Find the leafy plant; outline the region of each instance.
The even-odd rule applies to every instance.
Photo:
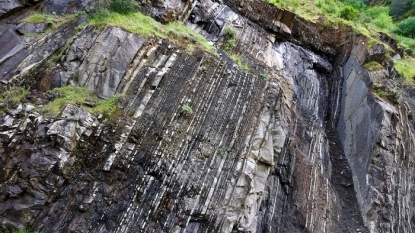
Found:
[[[132,0],[111,0],[111,2],[110,7],[112,11],[117,12],[123,14],[127,14],[132,13],[137,11],[138,7],[138,5],[136,1]]]
[[[365,3],[360,0],[339,0],[342,2],[347,5],[349,5],[358,10],[362,10],[366,8],[367,7]]]
[[[409,36],[414,39],[415,35],[415,17],[410,17],[405,20],[397,24],[397,27],[396,32],[401,35],[405,36]]]
[[[225,27],[223,30],[222,34],[224,38],[224,44],[225,50],[229,50],[230,48],[235,46],[236,44],[236,31],[230,27]]]
[[[340,13],[340,17],[345,19],[348,20],[355,21],[359,18],[360,14],[358,10],[357,10],[353,7],[349,5],[348,5],[341,9]]]
[[[395,27],[391,16],[387,13],[383,12],[378,15],[378,16],[373,19],[373,24],[382,29],[394,30],[392,29]]]
[[[390,11],[390,7],[384,6],[372,6],[374,7],[370,7],[365,10],[365,14],[371,18],[371,19],[375,19],[378,15],[385,13],[389,15]]]
[[[185,104],[183,106],[182,104],[181,111],[181,112],[188,116],[192,115],[193,114],[193,110],[192,109],[189,105]]]
[[[54,18],[51,16],[46,16],[46,22],[48,26],[52,26],[53,25],[56,23]]]

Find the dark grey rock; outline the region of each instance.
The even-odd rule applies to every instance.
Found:
[[[25,34],[34,33],[44,33],[47,28],[47,27],[46,23],[32,24],[24,22],[23,22],[16,27],[16,31],[23,35]]]

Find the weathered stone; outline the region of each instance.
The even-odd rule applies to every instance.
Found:
[[[32,105],[23,105],[0,118],[0,223],[8,228],[37,229],[43,232],[366,232],[411,232],[413,228],[413,163],[414,143],[413,114],[415,107],[413,88],[407,88],[400,99],[382,99],[372,93],[373,85],[385,85],[390,89],[395,87],[393,65],[385,59],[385,70],[368,73],[362,66],[370,56],[382,56],[384,49],[378,46],[370,52],[361,40],[351,41],[339,47],[349,36],[349,28],[318,30],[318,23],[311,23],[265,2],[256,0],[249,2],[225,0],[226,5],[220,2],[206,0],[202,1],[153,1],[141,7],[164,21],[186,18],[194,5],[198,4],[187,24],[217,45],[223,42],[219,32],[226,26],[236,30],[236,50],[252,69],[246,73],[225,55],[218,57],[200,51],[190,54],[165,40],[147,40],[119,28],[109,27],[103,29],[87,26],[75,37],[54,69],[45,68],[52,54],[58,51],[73,33],[74,24],[65,26],[26,49],[14,25],[0,28],[0,40],[11,39],[10,44],[0,51],[1,86],[16,83],[34,84],[40,80],[50,79],[50,85],[38,85],[44,90],[70,82],[75,85],[86,87],[103,97],[122,94],[119,119],[105,120],[103,115],[97,118],[80,107],[67,105],[56,119],[44,117],[34,108],[49,101],[51,96],[39,91],[32,91],[27,99]],[[47,12],[63,13],[84,7],[88,2],[50,0],[44,6]],[[182,113],[185,106],[192,109],[192,114]],[[281,36],[281,28],[287,32],[287,37]],[[343,46],[344,52],[337,54]]]
[[[0,17],[9,12],[18,8],[22,7],[24,5],[18,0],[0,0]]]
[[[24,22],[23,22],[16,27],[16,31],[23,35],[25,34],[32,33],[44,33],[47,28],[47,27],[46,23],[32,24]]]

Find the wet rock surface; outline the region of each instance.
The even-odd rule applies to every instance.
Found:
[[[0,224],[0,232],[15,229],[31,229],[43,232],[411,232],[414,227],[413,198],[413,113],[415,105],[413,88],[407,87],[401,98],[383,99],[371,92],[375,84],[394,85],[394,68],[370,73],[361,66],[369,57],[381,59],[384,50],[380,45],[369,51],[359,38],[349,38],[348,28],[320,30],[318,26],[261,1],[200,1],[160,1],[140,2],[146,12],[164,22],[180,19],[219,48],[223,45],[223,28],[230,27],[236,31],[235,46],[231,52],[246,59],[249,72],[239,67],[222,51],[215,55],[200,51],[190,53],[166,40],[142,37],[115,27],[98,28],[88,25],[78,32],[74,29],[80,22],[72,21],[34,41],[27,41],[21,34],[37,32],[39,26],[22,23],[21,18],[14,18],[8,23],[0,21],[0,40],[7,43],[0,50],[0,88],[5,89],[17,84],[27,85],[33,91],[21,104],[2,113],[0,120]],[[42,91],[67,84],[86,87],[104,99],[121,93],[119,117],[112,120],[90,114],[80,106],[66,105],[55,119],[40,114],[43,105],[53,98]],[[89,1],[51,1],[42,6],[50,13],[69,13],[89,5]],[[49,62],[56,53],[62,54],[54,66]],[[261,18],[269,13],[278,20]],[[94,102],[83,102],[88,106],[94,106]]]

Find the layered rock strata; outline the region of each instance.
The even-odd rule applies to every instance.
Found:
[[[269,4],[258,1],[248,2],[227,1],[221,2],[207,1],[166,1],[162,8],[157,0],[145,5],[146,12],[164,21],[180,19],[220,48],[223,44],[223,29],[229,27],[236,31],[236,47],[230,51],[243,59],[250,71],[242,69],[221,49],[216,56],[199,50],[191,54],[168,41],[155,38],[146,39],[116,27],[96,28],[88,25],[78,33],[74,27],[81,22],[72,21],[40,39],[28,39],[20,35],[23,31],[41,27],[23,25],[18,16],[0,22],[0,41],[9,41],[0,51],[0,88],[24,84],[32,89],[45,90],[58,86],[69,84],[88,88],[104,99],[121,93],[121,115],[113,121],[92,115],[79,106],[67,105],[58,117],[51,119],[40,115],[29,97],[15,109],[10,109],[0,117],[0,223],[6,229],[30,229],[48,232],[411,232],[413,228],[413,130],[413,88],[407,86],[399,96],[391,94],[386,100],[371,92],[376,84],[390,88],[397,83],[393,68],[371,73],[362,66],[367,58],[382,53],[367,50],[360,38],[352,38],[348,28],[319,30],[317,26]],[[90,3],[58,5],[64,13]],[[54,66],[49,62],[57,52],[63,55]],[[275,19],[262,19],[264,12],[273,12]],[[57,4],[47,3],[42,9],[55,9]]]

